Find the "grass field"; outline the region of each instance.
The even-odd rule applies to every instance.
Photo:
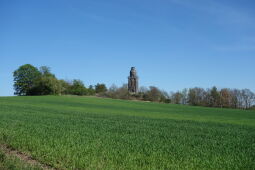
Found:
[[[41,97],[0,97],[0,143],[22,152],[27,153],[40,162],[61,169],[255,169],[255,111],[248,111],[228,109],[221,109],[164,104],[140,102],[106,99],[90,97],[83,97],[67,96],[63,97],[53,96],[45,96]]]

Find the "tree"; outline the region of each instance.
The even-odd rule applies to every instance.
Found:
[[[177,93],[172,93],[171,98],[172,103],[177,104],[181,104],[182,98],[183,97],[181,92],[175,92]]]
[[[51,71],[50,67],[46,66],[41,66],[39,69],[39,70],[43,76],[48,76],[55,77],[55,75],[51,73]]]
[[[83,82],[80,80],[75,79],[75,81],[74,79],[70,88],[70,93],[74,95],[85,95],[87,94],[87,90]]]
[[[220,106],[226,108],[230,108],[232,104],[232,95],[230,90],[226,88],[222,89],[221,89],[219,93],[220,95]]]
[[[71,91],[72,82],[71,81],[63,80],[59,80],[60,88],[60,94],[62,95],[71,94],[70,89]]]
[[[188,103],[191,105],[198,105],[197,102],[197,95],[195,89],[196,88],[191,88],[190,90],[189,88],[188,97]]]
[[[98,93],[104,93],[108,90],[107,89],[105,84],[99,84],[98,82],[96,86],[95,84],[95,92]]]
[[[139,88],[139,92],[144,94],[144,93],[148,92],[148,88],[144,86],[142,86]]]
[[[188,102],[190,105],[197,106],[206,106],[206,95],[207,97],[206,93],[207,94],[205,90],[202,88],[195,87],[197,88],[193,88],[189,89],[188,96]]]
[[[158,101],[158,102],[163,100],[163,96],[164,97],[161,92],[158,88],[154,86],[150,86],[148,91],[146,92],[144,96],[144,100],[154,101]]]
[[[231,90],[232,99],[231,101],[232,105],[232,108],[242,108],[243,107],[242,104],[243,106],[242,102],[243,103],[242,99],[242,95],[241,91],[237,89],[235,89]]]
[[[29,64],[26,64],[21,66],[16,70],[15,70],[13,74],[14,78],[14,85],[15,93],[13,94],[21,96],[22,95],[31,95],[31,90],[35,85],[36,80],[41,76],[41,74],[37,68]]]
[[[88,94],[89,95],[94,95],[96,92],[93,86],[94,85],[90,85],[88,89],[87,88]]]
[[[127,84],[123,84],[121,87],[116,90],[115,94],[115,98],[122,99],[130,99],[130,95],[128,89],[128,85]]]
[[[245,109],[247,109],[251,108],[254,101],[255,96],[253,92],[251,90],[247,89],[243,89],[242,92],[242,96],[244,104],[243,102],[243,104]]]
[[[61,82],[56,78],[54,74],[52,74],[49,67],[45,66],[41,66],[39,69],[40,73],[41,73],[40,77],[35,80],[35,83],[32,89],[31,90],[31,95],[57,95],[61,94],[62,88],[61,89],[62,82]]]
[[[59,80],[52,76],[47,76],[43,75],[35,81],[35,85],[31,90],[31,95],[57,95],[61,94],[61,85],[62,85]]]
[[[186,105],[188,102],[188,89],[186,88],[182,90],[181,93],[181,98],[182,96],[181,100],[181,104],[182,104]]]
[[[214,86],[211,90],[210,95],[211,99],[210,104],[212,107],[218,107],[220,104],[220,95],[216,87]]]
[[[115,84],[112,84],[109,88],[106,94],[103,94],[106,96],[112,98],[116,98],[116,92],[118,88]]]
[[[111,92],[116,92],[118,88],[115,84],[112,84],[109,89],[108,91]]]
[[[101,94],[99,95],[103,95],[111,98],[118,99],[131,99],[137,97],[134,95],[130,95],[128,91],[128,87],[127,84],[123,84],[121,87],[117,87],[117,86],[113,84],[106,93]]]
[[[169,94],[165,91],[163,90],[161,90],[161,94],[162,98],[161,96],[161,102],[168,103],[172,102],[171,101]]]

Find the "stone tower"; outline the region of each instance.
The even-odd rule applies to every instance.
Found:
[[[138,93],[138,78],[135,67],[131,67],[130,76],[128,78],[128,90],[129,92],[134,94]]]

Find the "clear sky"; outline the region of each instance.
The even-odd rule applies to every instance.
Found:
[[[248,88],[255,92],[255,0],[249,0],[113,0],[7,0],[0,0],[0,96],[6,96],[13,95],[13,71],[21,65],[29,63],[37,67],[45,65],[50,67],[57,77],[63,79],[80,79],[87,85],[99,83],[105,83],[108,87],[112,84],[121,85],[127,82],[127,77],[131,66],[136,66],[140,80],[140,85],[147,86],[154,85],[169,92],[197,86],[207,88],[215,85],[220,88],[226,87],[233,88]]]

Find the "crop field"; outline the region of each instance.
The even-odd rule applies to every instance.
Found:
[[[60,96],[44,96],[40,97],[0,97],[0,145],[6,145],[13,149],[26,153],[39,162],[57,169],[255,169],[255,110],[251,111],[197,107],[166,104],[107,99],[92,97]]]

